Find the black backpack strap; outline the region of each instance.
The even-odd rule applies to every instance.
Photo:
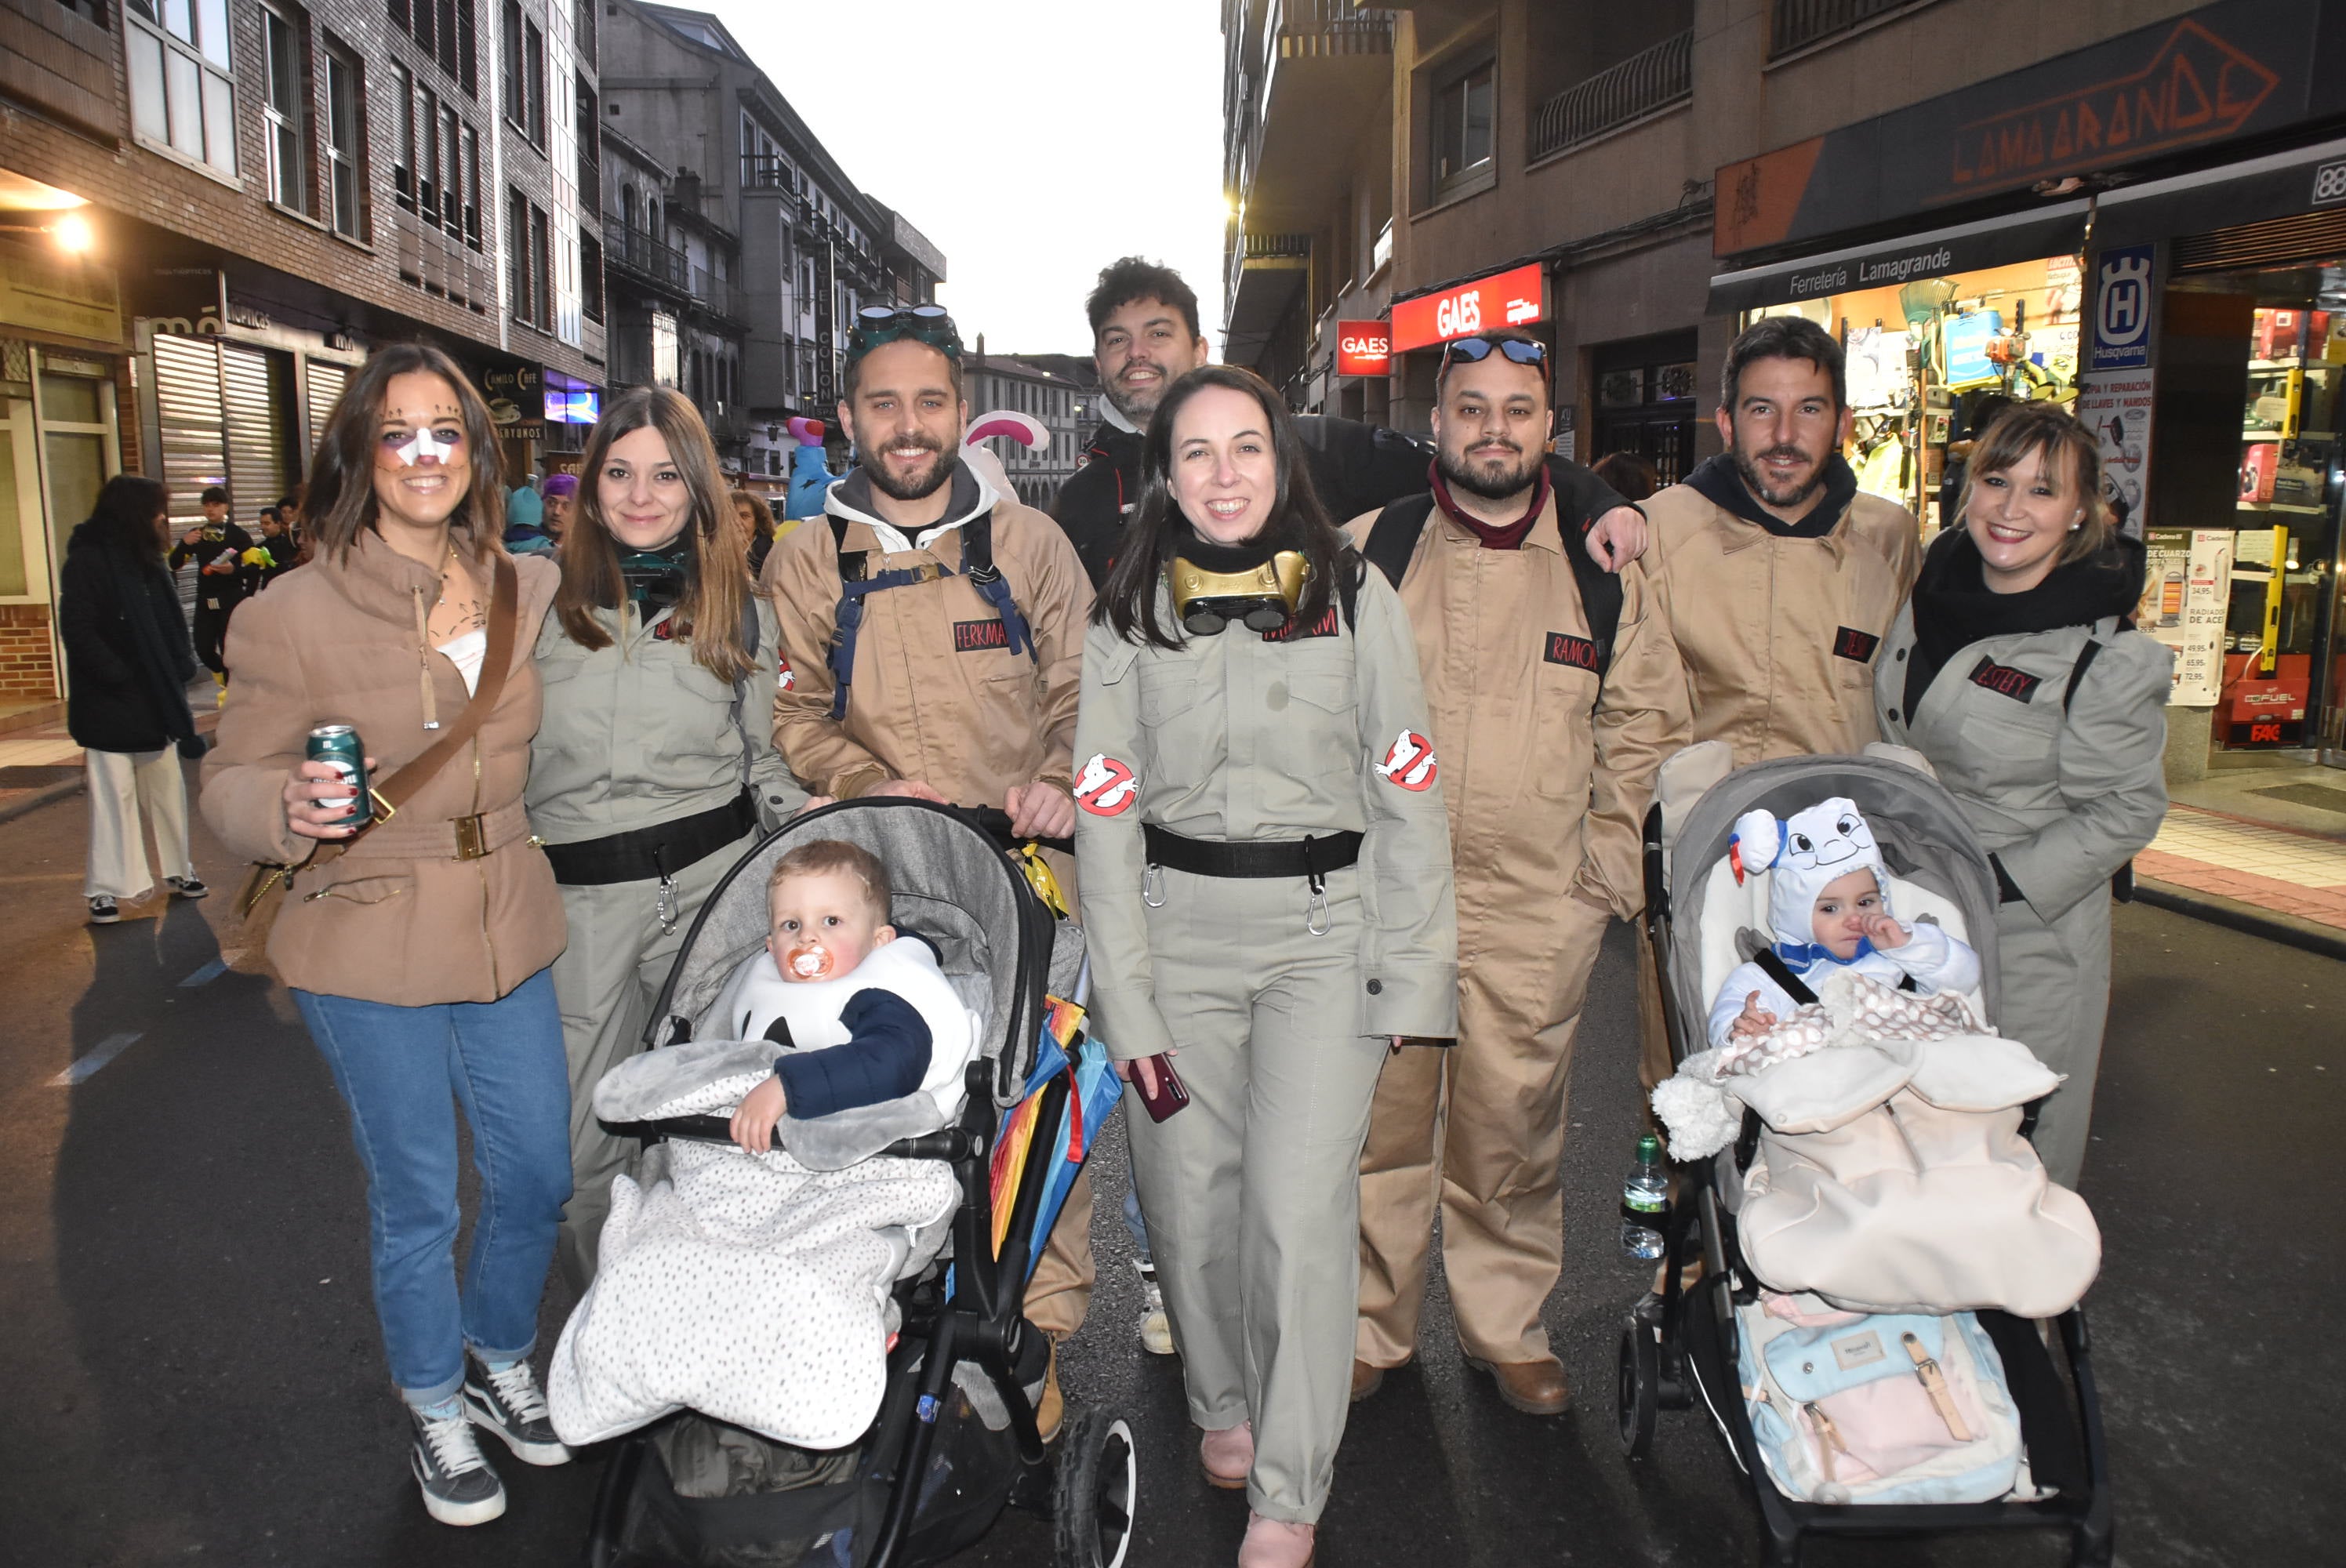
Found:
[[[869,568],[867,553],[858,552],[851,556],[845,545],[849,520],[837,514],[826,514],[826,519],[833,537],[835,553],[838,557],[842,583],[860,581],[866,575]]]
[[[1555,518],[1566,556],[1572,569],[1596,656],[1596,672],[1601,683],[1608,669],[1624,604],[1624,593],[1619,575],[1606,568],[1591,553],[1585,534],[1557,507]]]
[[[1780,956],[1770,948],[1763,947],[1753,955],[1752,961],[1799,1005],[1815,1003],[1820,1000],[1815,993],[1798,976],[1793,973]]]
[[[994,609],[1005,630],[1007,650],[1014,655],[1023,650],[1039,666],[1039,653],[1027,623],[994,562],[992,547],[992,514],[990,511],[962,526],[963,569],[965,575],[983,598]]]
[[[1423,529],[1433,512],[1434,497],[1428,492],[1398,499],[1385,506],[1372,524],[1360,553],[1368,565],[1375,565],[1398,590]]]
[[[2063,707],[2065,715],[2069,711],[2078,689],[2086,673],[2104,646],[2099,640],[2089,637],[2074,665],[2064,691]]]

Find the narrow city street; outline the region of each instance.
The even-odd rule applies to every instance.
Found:
[[[136,907],[110,930],[82,924],[83,800],[74,796],[0,825],[0,935],[15,957],[0,1054],[0,1563],[100,1568],[170,1563],[561,1566],[577,1563],[600,1456],[543,1472],[506,1462],[511,1512],[479,1530],[444,1530],[415,1507],[399,1408],[385,1380],[368,1291],[362,1183],[329,1077],[259,954],[240,946],[230,897],[239,871],[199,827],[199,869],[220,891],[205,903]],[[2346,1149],[2334,1135],[2345,1069],[2346,964],[2139,905],[2119,912],[2115,1006],[2086,1192],[2106,1233],[2106,1268],[2089,1302],[2110,1437],[2121,1563],[2288,1566],[2331,1562],[2346,1513],[2335,1399],[2346,1358],[2332,1331],[2346,1218]],[[1610,1414],[1615,1332],[1640,1279],[1614,1246],[1614,1201],[1636,1128],[1629,933],[1617,926],[1605,954],[1580,1059],[1568,1166],[1571,1263],[1547,1318],[1579,1397],[1575,1412],[1549,1421],[1513,1414],[1453,1354],[1440,1302],[1423,1329],[1424,1358],[1354,1410],[1321,1551],[1328,1568],[1434,1563],[1709,1564],[1755,1561],[1754,1515],[1725,1450],[1698,1410],[1668,1415],[1653,1457],[1632,1467],[1617,1450]],[[1201,1483],[1173,1363],[1138,1350],[1127,1241],[1114,1212],[1125,1181],[1119,1127],[1096,1155],[1101,1281],[1088,1326],[1062,1357],[1070,1400],[1110,1405],[1134,1418],[1145,1461],[1134,1565],[1227,1563],[1245,1524],[1243,1502]],[[1812,1548],[1809,1563],[2034,1566],[2067,1561],[2051,1536]],[[1033,1565],[1050,1560],[1048,1526],[1013,1512],[964,1563]],[[557,1285],[544,1308],[547,1345],[570,1304]]]

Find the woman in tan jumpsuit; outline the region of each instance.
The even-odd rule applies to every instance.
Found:
[[[1394,591],[1349,551],[1312,495],[1290,417],[1270,387],[1249,372],[1208,366],[1174,385],[1151,423],[1138,520],[1096,610],[1086,649],[1076,748],[1076,850],[1101,1033],[1138,1089],[1155,1090],[1161,1054],[1176,1052],[1189,1103],[1158,1123],[1137,1103],[1127,1111],[1137,1186],[1154,1246],[1209,1481],[1247,1491],[1252,1512],[1241,1568],[1295,1568],[1309,1563],[1347,1412],[1352,1328],[1358,1297],[1357,1166],[1376,1080],[1392,1038],[1455,1033],[1455,935],[1447,829],[1414,646]],[[1298,594],[1271,593],[1253,618],[1179,617],[1170,583],[1186,569],[1245,576],[1291,551],[1309,565]]]

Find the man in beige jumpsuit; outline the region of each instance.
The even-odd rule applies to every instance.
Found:
[[[1895,504],[1861,492],[1840,448],[1850,433],[1841,351],[1829,332],[1800,317],[1771,317],[1751,326],[1729,349],[1716,423],[1728,450],[1645,504],[1653,537],[1645,563],[1656,608],[1682,663],[1692,712],[1692,739],[1725,741],[1738,767],[1786,755],[1856,753],[1880,738],[1872,697],[1874,660],[1914,581],[1922,556],[1916,520]],[[1641,1079],[1648,1089],[1673,1073],[1648,948],[1640,942]]]
[[[1050,516],[996,495],[958,455],[965,419],[958,343],[949,328],[857,330],[839,413],[860,454],[860,468],[830,489],[825,512],[776,543],[761,585],[776,608],[783,661],[774,710],[774,740],[793,770],[818,796],[896,796],[1006,809],[1016,835],[1066,839],[1074,826],[1071,756],[1090,585],[1074,549]],[[1088,1176],[1078,1176],[1025,1298],[1027,1318],[1056,1341],[1082,1326],[1093,1278]],[[831,666],[846,562],[867,582],[898,571],[918,578],[863,596],[842,712]],[[963,547],[973,525],[983,523],[1012,614],[969,575]],[[1039,1411],[1047,1435],[1059,1410],[1055,1380]],[[1072,863],[1052,855],[1072,904]]]
[[[1410,1046],[1394,1054],[1379,1081],[1362,1168],[1362,1289],[1352,1384],[1359,1398],[1414,1356],[1434,1211],[1442,1210],[1444,1268],[1462,1347],[1512,1407],[1537,1415],[1562,1411],[1568,1391],[1539,1314],[1561,1271],[1563,1210],[1559,1169],[1574,1043],[1591,971],[1607,922],[1641,908],[1639,826],[1660,759],[1685,740],[1684,684],[1665,634],[1647,626],[1649,600],[1641,571],[1626,567],[1608,665],[1586,614],[1544,457],[1552,429],[1545,361],[1528,334],[1510,330],[1483,333],[1444,352],[1433,423],[1439,451],[1433,511],[1419,532],[1399,589],[1414,633],[1452,823],[1460,952],[1459,1037],[1448,1049]],[[1378,513],[1349,525],[1356,545],[1365,545]]]

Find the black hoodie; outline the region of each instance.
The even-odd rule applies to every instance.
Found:
[[[185,688],[197,668],[176,589],[158,560],[135,558],[131,552],[106,539],[92,522],[84,522],[71,535],[60,575],[59,629],[68,666],[68,735],[87,749],[126,753],[152,751],[177,743],[184,753],[201,754]]]
[[[2016,593],[1996,593],[1985,585],[1981,555],[1966,529],[1944,530],[1926,553],[1911,598],[1915,640],[1905,679],[1903,708],[1910,716],[1941,669],[1964,647],[1985,639],[2088,625],[2115,616],[2128,625],[2144,589],[2147,550],[2141,541],[2116,533],[2100,552],[2056,566],[2037,587]]]
[[[1827,536],[1847,511],[1859,489],[1856,474],[1845,459],[1836,451],[1824,465],[1821,490],[1813,505],[1798,523],[1787,523],[1766,510],[1750,495],[1732,456],[1725,453],[1707,459],[1684,482],[1716,505],[1780,537],[1810,539]]]

